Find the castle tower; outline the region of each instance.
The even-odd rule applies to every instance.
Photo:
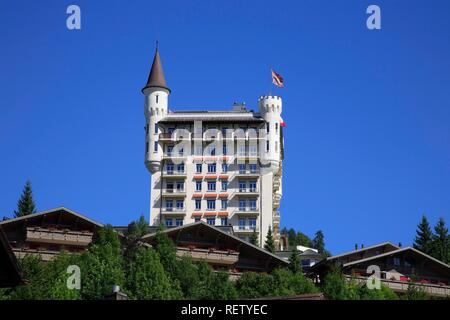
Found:
[[[282,130],[281,125],[282,101],[281,97],[269,95],[270,96],[261,96],[258,101],[260,114],[264,119],[266,123],[266,139],[264,148],[261,153],[262,157],[262,161],[265,165],[266,170],[266,174],[264,174],[262,183],[266,185],[272,185],[271,193],[267,191],[266,197],[272,197],[272,206],[269,212],[263,213],[262,237],[267,233],[269,226],[272,228],[276,247],[280,246],[280,232],[279,228],[280,222],[279,208],[282,195],[282,188],[281,184],[283,152]]]
[[[168,112],[168,97],[171,92],[166,83],[159,53],[157,46],[155,53],[151,69],[146,86],[142,90],[145,97],[144,106],[144,112],[146,120],[146,143],[145,162],[146,166],[151,173],[155,173],[159,170],[161,161],[162,159],[163,151],[158,142],[159,134],[158,121],[164,117]]]

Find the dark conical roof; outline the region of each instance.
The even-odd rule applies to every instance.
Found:
[[[163,70],[160,57],[159,55],[158,48],[156,48],[156,50],[153,61],[151,69],[146,86],[142,89],[142,91],[147,88],[152,87],[158,87],[166,89],[170,92],[170,90],[167,86],[165,79]]]

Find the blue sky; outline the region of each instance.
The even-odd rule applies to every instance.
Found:
[[[0,216],[11,215],[27,178],[32,180],[38,209],[43,210],[63,205],[101,222],[124,225],[149,210],[149,175],[144,165],[144,124],[142,87],[146,82],[157,38],[168,84],[172,90],[169,105],[174,110],[198,108],[227,109],[236,100],[246,102],[249,107],[257,107],[257,97],[269,91],[271,66],[285,77],[286,88],[271,91],[283,96],[285,128],[284,194],[281,208],[282,226],[292,227],[312,236],[318,228],[324,231],[327,247],[335,253],[352,249],[355,243],[368,245],[384,241],[411,243],[419,217],[425,212],[434,225],[440,215],[450,221],[450,1],[357,0],[347,1],[86,1],[20,1],[4,0],[0,10]],[[81,7],[82,30],[70,32],[66,27],[66,7],[74,3]],[[366,9],[371,3],[381,6],[382,30],[371,31],[366,28]]]

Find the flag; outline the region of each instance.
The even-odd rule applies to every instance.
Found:
[[[285,127],[286,125],[284,121],[281,117],[280,115],[280,126]]]
[[[272,73],[272,80],[273,84],[277,86],[278,87],[284,87],[284,80],[282,76],[277,73],[272,69],[271,71]]]

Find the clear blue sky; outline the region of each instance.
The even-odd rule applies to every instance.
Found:
[[[284,194],[281,207],[282,225],[295,228],[312,236],[318,228],[324,231],[328,248],[335,253],[352,249],[355,243],[368,245],[384,241],[411,243],[419,217],[425,212],[434,225],[440,215],[450,221],[450,4],[449,0],[417,1],[404,0],[294,1],[89,1],[82,0],[22,1],[4,0],[0,9],[0,215],[11,215],[27,177],[32,180],[38,209],[43,210],[62,205],[102,222],[123,225],[149,210],[149,175],[144,165],[144,123],[142,87],[147,79],[155,44],[158,38],[167,81],[172,90],[169,103],[172,109],[199,107],[223,109],[238,99],[255,108],[258,96],[269,91],[271,65],[285,78],[286,87],[272,92],[282,95],[284,104],[285,136]],[[369,31],[366,27],[366,7],[377,3],[382,9],[382,31]],[[69,32],[66,27],[66,7],[78,3],[82,12],[82,30]]]

